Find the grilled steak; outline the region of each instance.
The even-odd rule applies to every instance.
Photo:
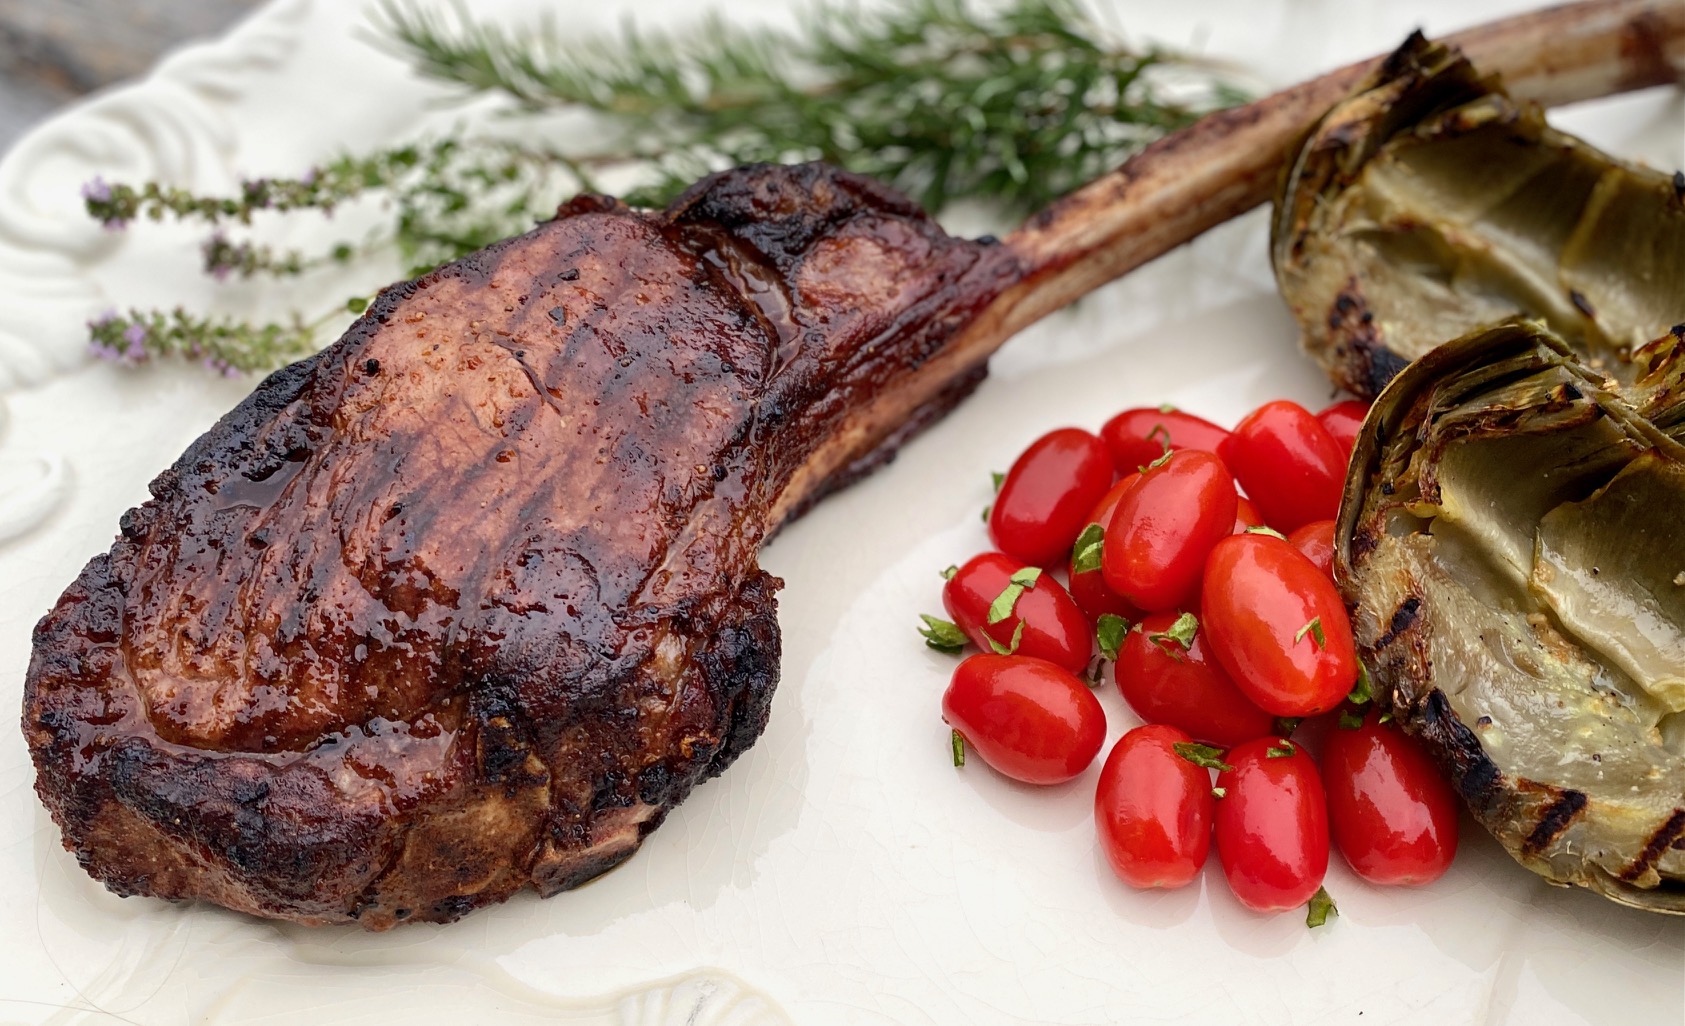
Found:
[[[37,790],[84,868],[118,893],[206,899],[256,915],[384,929],[404,920],[447,921],[529,885],[550,895],[621,862],[697,782],[723,769],[760,734],[779,669],[774,580],[757,567],[757,546],[804,505],[866,470],[975,387],[988,354],[1023,325],[1266,198],[1278,168],[1304,130],[1364,70],[1358,65],[1197,125],[1051,208],[1002,243],[954,240],[900,195],[824,166],[743,168],[705,179],[663,212],[637,212],[598,197],[576,201],[540,228],[386,292],[335,346],[272,376],[152,483],[153,500],[125,515],[113,549],[91,561],[37,628],[22,722],[38,771]],[[1564,100],[1657,82],[1679,58],[1685,18],[1627,0],[1535,15],[1471,34],[1469,44],[1521,94]]]
[[[757,548],[781,514],[777,500],[818,447],[854,432],[858,439],[809,496],[857,472],[883,440],[854,420],[886,376],[919,363],[1014,274],[1006,249],[951,239],[909,203],[867,180],[812,165],[738,170],[706,181],[662,214],[640,214],[608,201],[582,200],[536,230],[385,293],[340,343],[271,377],[152,483],[153,500],[126,515],[112,551],[93,560],[37,630],[24,725],[40,771],[38,789],[88,870],[119,893],[204,898],[261,915],[383,928],[405,919],[448,920],[530,884],[547,894],[579,883],[625,859],[695,783],[725,767],[760,734],[779,669],[774,579],[757,567]],[[934,415],[977,382],[967,374],[924,409]]]

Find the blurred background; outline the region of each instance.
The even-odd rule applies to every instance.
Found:
[[[67,102],[112,83],[142,75],[164,52],[183,41],[223,32],[262,0],[0,0],[0,152],[6,151],[25,130]]]

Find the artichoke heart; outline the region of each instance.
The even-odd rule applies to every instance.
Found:
[[[1353,459],[1337,535],[1337,574],[1354,615],[1359,650],[1401,722],[1427,742],[1479,819],[1518,861],[1554,883],[1583,885],[1627,905],[1685,913],[1685,515],[1685,447],[1649,419],[1671,386],[1647,377],[1648,389],[1620,390],[1540,321],[1516,321],[1477,331],[1431,351],[1397,376],[1373,407]]]
[[[1321,120],[1284,176],[1274,209],[1271,250],[1278,286],[1302,329],[1303,345],[1340,387],[1371,397],[1402,367],[1447,339],[1514,316],[1542,319],[1594,370],[1627,384],[1639,373],[1633,352],[1685,320],[1685,178],[1625,163],[1547,125],[1538,106],[1513,100],[1453,50],[1415,35]]]

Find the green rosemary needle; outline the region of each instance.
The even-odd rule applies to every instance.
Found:
[[[935,212],[957,198],[993,201],[1019,213],[1040,206],[1104,172],[1149,141],[1244,97],[1212,75],[1160,50],[1133,50],[1111,40],[1074,0],[1021,0],[1002,6],[955,0],[912,0],[875,12],[831,0],[813,8],[800,35],[738,26],[711,16],[698,29],[669,34],[626,29],[619,40],[581,40],[559,31],[554,20],[518,30],[472,20],[458,6],[453,17],[409,0],[385,0],[379,27],[423,73],[480,92],[500,92],[526,110],[579,106],[607,116],[620,128],[619,149],[655,162],[659,177],[635,198],[660,203],[708,171],[738,164],[822,159],[893,184]],[[1161,73],[1177,67],[1195,74],[1190,99],[1170,100]]]
[[[1158,50],[1131,50],[1107,37],[1073,0],[913,0],[875,13],[821,0],[798,34],[739,26],[711,16],[693,30],[663,34],[627,28],[618,39],[568,39],[552,22],[520,31],[474,21],[460,3],[448,15],[417,0],[386,0],[375,21],[387,44],[409,57],[423,74],[507,98],[510,116],[562,107],[599,114],[606,146],[575,153],[467,132],[338,158],[295,178],[257,178],[242,182],[235,196],[204,196],[160,183],[109,184],[97,178],[83,188],[88,214],[116,231],[138,221],[171,218],[205,223],[213,232],[201,246],[204,270],[215,277],[290,276],[391,248],[413,275],[525,230],[607,169],[625,170],[642,185],[625,196],[633,204],[658,205],[703,174],[736,164],[820,159],[878,178],[912,195],[933,212],[962,197],[1015,213],[1038,207],[1110,169],[1140,146],[1242,97],[1206,68]],[[129,364],[153,356],[186,356],[225,373],[269,368],[312,351],[328,319],[255,325],[176,310],[112,313],[90,323],[90,353]],[[334,241],[316,253],[279,249],[226,234],[260,214],[330,213],[343,203],[377,196],[391,209],[390,221],[370,238]]]

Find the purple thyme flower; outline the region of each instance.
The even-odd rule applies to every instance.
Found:
[[[150,333],[146,327],[138,323],[132,323],[123,333],[123,338],[129,349],[142,349],[149,337]]]
[[[81,194],[85,200],[97,202],[109,202],[111,198],[110,186],[99,175],[82,185]]]
[[[88,355],[96,359],[107,361],[119,361],[123,356],[117,349],[98,340],[90,340],[87,351]]]

